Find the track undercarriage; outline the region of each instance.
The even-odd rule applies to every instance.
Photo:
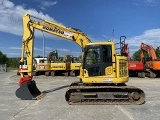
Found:
[[[145,101],[145,93],[140,89],[132,86],[128,86],[124,84],[118,85],[105,85],[107,84],[99,85],[85,85],[82,83],[76,82],[78,83],[72,83],[69,88],[66,92],[65,98],[67,102],[71,105],[78,104],[108,104],[113,105],[111,104],[120,105],[120,104],[127,105],[139,105],[144,103]]]

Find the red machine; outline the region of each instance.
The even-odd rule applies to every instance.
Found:
[[[140,58],[141,56],[141,61],[142,61],[145,67],[146,76],[151,77],[149,78],[153,78],[157,77],[158,73],[159,75],[160,69],[160,60],[158,60],[154,49],[151,45],[148,45],[144,43],[141,43],[141,53]],[[148,53],[148,57],[145,57],[144,52],[146,51]]]
[[[128,61],[129,76],[136,76],[142,78],[146,77],[145,76],[144,67],[144,65],[142,61],[132,61],[130,58],[128,44],[125,44],[122,51],[124,55],[125,54],[127,57],[128,55],[128,59],[129,63]]]

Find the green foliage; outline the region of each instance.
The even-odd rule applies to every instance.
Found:
[[[7,64],[8,63],[8,59],[5,53],[4,55],[0,50],[0,64]]]
[[[18,64],[19,58],[9,58],[8,66],[12,68],[17,68],[18,66]]]
[[[135,61],[139,61],[140,59],[140,49],[134,53],[133,56],[133,60]]]
[[[133,59],[134,61],[139,60],[140,60],[140,49],[133,54]],[[155,51],[157,58],[158,59],[160,59],[160,47],[157,47]],[[144,55],[146,58],[149,56],[147,52],[145,50]]]
[[[0,64],[7,64],[7,67],[12,68],[17,68],[18,64],[19,58],[8,58],[6,54],[3,54],[0,50]]]
[[[156,51],[157,59],[160,59],[160,47],[157,47],[155,53]]]

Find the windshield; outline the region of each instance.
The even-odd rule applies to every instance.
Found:
[[[110,45],[98,45],[94,46],[90,45],[92,46],[86,46],[86,48],[84,50],[84,60],[83,69],[86,69],[88,71],[88,75],[90,76],[105,75],[105,71],[106,67],[111,66],[112,64],[112,46]]]
[[[100,48],[98,47],[92,47],[94,48],[90,48],[85,52],[86,54],[86,64],[95,64],[99,62],[100,60]]]
[[[102,57],[103,55],[102,59],[103,57],[102,61],[105,63],[112,62],[112,51],[111,46],[102,46]]]
[[[86,47],[85,54],[85,64],[88,65],[101,63],[105,63],[112,62],[112,50],[110,45],[102,45],[98,46],[91,46],[87,48]]]

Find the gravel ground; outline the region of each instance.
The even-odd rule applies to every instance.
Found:
[[[141,88],[145,92],[146,96],[146,100],[145,104],[141,105],[69,105],[65,100],[65,92],[67,89],[67,87],[71,82],[79,80],[75,77],[66,77],[62,76],[62,77],[58,76],[56,77],[36,76],[33,78],[36,82],[39,90],[44,91],[48,91],[47,95],[41,100],[21,100],[15,96],[15,92],[18,87],[19,76],[16,75],[16,71],[12,71],[14,72],[0,73],[0,92],[0,119],[3,120],[159,120],[160,118],[160,82],[160,78],[153,79],[147,78],[131,78],[127,84]]]

